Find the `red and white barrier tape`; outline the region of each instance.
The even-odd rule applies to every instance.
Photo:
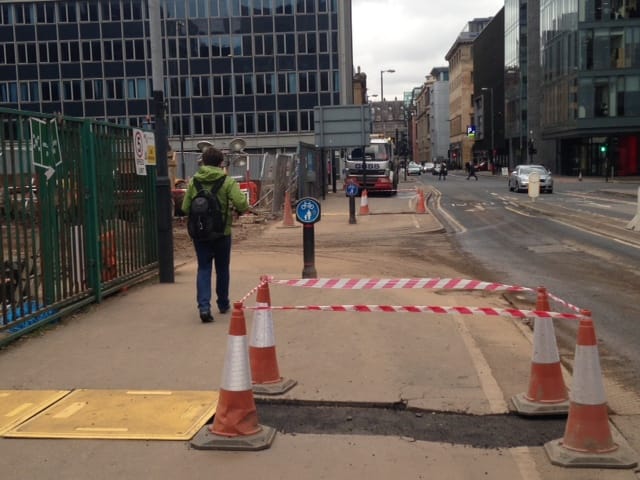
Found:
[[[269,277],[264,281],[262,281],[256,286],[244,295],[239,301],[239,302],[244,304],[247,299],[252,295],[257,292],[259,288],[263,286],[263,285],[272,281],[274,277]]]
[[[444,314],[480,315],[489,316],[505,316],[517,318],[551,318],[577,320],[584,318],[584,315],[568,313],[502,308],[459,306],[405,306],[383,305],[368,305],[360,304],[358,305],[335,305],[277,306],[245,306],[244,308],[251,310],[300,310],[315,311],[373,313],[421,313]]]
[[[356,279],[334,278],[321,278],[317,279],[271,280],[270,283],[287,286],[314,288],[343,289],[447,289],[506,291],[524,291],[533,292],[532,288],[465,279],[455,278],[411,278],[389,279]]]
[[[576,312],[580,313],[582,310],[581,308],[563,300],[550,293],[547,292],[548,296],[553,300],[562,305]]]

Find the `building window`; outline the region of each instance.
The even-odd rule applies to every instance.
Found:
[[[95,80],[84,80],[84,87],[85,99],[90,100],[102,100],[104,97],[103,82],[100,78]]]
[[[272,0],[253,0],[254,11],[254,15],[271,15],[272,13],[271,8]]]
[[[79,3],[80,22],[95,22],[99,21],[99,6],[97,2],[91,1],[84,1]]]
[[[273,45],[273,37],[270,33],[266,35],[256,35],[254,38],[254,51],[255,55],[266,55],[270,56],[274,54]]]
[[[77,3],[75,2],[58,2],[58,23],[73,23],[77,22],[77,13],[76,9]]]
[[[213,85],[213,96],[227,96],[231,95],[231,76],[227,75],[217,75],[212,77]]]
[[[71,81],[63,81],[62,84],[63,100],[72,101],[78,100],[82,100],[82,96],[81,85],[80,80],[75,80]]]
[[[235,75],[235,95],[251,95],[254,93],[253,78],[253,74],[243,74],[239,75]]]
[[[258,112],[257,116],[258,118],[258,133],[271,133],[276,132],[276,119],[275,112]]]
[[[214,116],[214,122],[215,130],[214,134],[232,134],[232,114],[218,114]]]
[[[41,83],[41,93],[42,101],[60,101],[59,81],[45,81]]]
[[[30,82],[20,82],[20,102],[39,102],[39,97],[38,82],[34,81]]]
[[[280,112],[279,119],[279,128],[280,132],[290,132],[288,131],[294,132],[298,130],[297,113],[296,111],[289,111],[287,112]]]
[[[300,131],[313,131],[315,127],[314,124],[314,113],[311,109],[311,111],[300,111]]]
[[[124,79],[121,78],[117,79],[105,79],[106,87],[106,99],[124,99]]]
[[[276,34],[277,53],[280,55],[287,54],[291,55],[295,54],[295,39],[294,34]]]
[[[254,113],[237,113],[236,116],[236,124],[237,128],[235,133],[240,134],[251,134],[255,133],[254,117]]]
[[[37,63],[36,50],[35,43],[23,43],[17,44],[18,58],[18,62],[23,64],[28,63]]]
[[[16,82],[5,82],[0,84],[0,102],[5,103],[18,103],[18,91]]]
[[[278,74],[278,93],[285,94],[292,94],[298,92],[297,81],[297,74],[293,72]]]
[[[303,93],[307,92],[311,92],[313,93],[317,91],[316,72],[299,72],[299,91]]]
[[[56,23],[55,12],[55,3],[37,3],[36,6],[36,16],[38,24],[51,24]]]
[[[294,6],[297,0],[274,0],[274,6],[276,14],[290,14],[294,13]]]
[[[7,25],[12,25],[14,22],[14,10],[12,4],[2,4],[0,7],[0,24]]]
[[[256,74],[256,94],[271,94],[275,93],[275,89],[274,80],[275,75],[272,73],[265,74]]]

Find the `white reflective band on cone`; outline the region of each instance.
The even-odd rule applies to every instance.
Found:
[[[570,398],[572,402],[578,403],[584,405],[600,405],[606,403],[606,394],[605,394],[597,347],[577,345],[575,350],[574,371],[570,393]]]
[[[271,347],[275,345],[275,338],[272,317],[272,313],[270,309],[263,310],[255,310],[253,320],[250,345],[253,347],[257,347],[261,348],[266,347]],[[258,302],[257,307],[268,307],[269,303]]]
[[[225,355],[223,375],[222,376],[221,389],[229,391],[247,391],[252,389],[246,336],[240,336],[228,335],[227,350]]]
[[[536,318],[534,328],[534,349],[532,361],[538,364],[552,364],[560,361],[552,319]]]

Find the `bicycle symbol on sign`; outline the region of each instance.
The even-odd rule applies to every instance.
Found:
[[[304,198],[299,201],[296,208],[296,215],[299,221],[303,223],[314,223],[318,221],[320,216],[320,205],[315,199],[307,197],[309,198]]]

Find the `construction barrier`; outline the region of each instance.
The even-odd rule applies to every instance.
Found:
[[[552,319],[544,318],[534,318],[534,331],[533,352],[528,392],[513,396],[511,400],[516,412],[522,415],[536,416],[566,414],[569,408],[568,392],[562,374],[562,369]],[[547,291],[545,287],[539,287],[536,307],[537,311],[546,311],[550,310]]]
[[[275,436],[275,429],[259,425],[256,407],[252,390],[247,344],[246,326],[242,303],[235,301],[229,327],[228,339],[218,403],[213,424],[204,426],[191,442],[192,448],[206,450],[247,450],[254,451],[269,448]]]
[[[368,204],[368,194],[366,189],[363,189],[361,193],[361,202],[359,211],[359,215],[368,215],[371,213],[370,212]]]
[[[544,287],[538,287],[537,292],[536,310],[466,306],[423,306],[371,305],[367,304],[335,305],[272,306],[269,291],[263,291],[255,307],[243,307],[258,311],[291,310],[351,312],[459,314],[466,315],[507,316],[517,318],[534,318],[534,348],[528,392],[517,396],[513,404],[525,415],[537,415],[567,413],[565,407],[568,402],[568,417],[564,437],[544,445],[552,464],[570,467],[613,468],[632,468],[637,465],[636,454],[621,436],[615,432],[615,440],[609,423],[606,400],[599,362],[595,332],[589,311],[581,309],[579,313],[567,313],[550,311],[549,298],[556,300],[564,306],[576,307],[548,293]],[[418,288],[484,290],[498,292],[534,292],[532,288],[471,280],[446,278],[364,279],[307,279],[277,280],[272,277],[262,276],[260,285],[252,290],[260,292],[263,284],[270,283],[281,285],[312,288],[351,289]],[[575,356],[572,389],[569,396],[563,379],[552,319],[567,319],[580,321]]]
[[[416,209],[415,212],[416,213],[422,214],[427,213],[426,209],[424,193],[424,189],[422,188],[418,188],[417,191]]]
[[[287,191],[285,192],[284,209],[282,227],[296,227],[297,225],[295,224],[291,204],[291,200],[290,193],[291,192]]]
[[[611,468],[634,468],[637,464],[636,455],[620,435],[615,443],[613,437],[608,417],[608,410],[599,359],[596,335],[590,311],[582,310],[583,317],[580,321],[575,352],[573,376],[568,417],[563,438],[545,443],[544,447],[553,465],[568,467]]]
[[[272,312],[269,308],[271,304],[268,277],[263,276],[257,290],[256,309],[254,313],[249,346],[249,354],[253,387],[253,392],[257,394],[276,395],[285,393],[297,384],[295,380],[283,378],[280,374],[277,359],[275,338]]]

